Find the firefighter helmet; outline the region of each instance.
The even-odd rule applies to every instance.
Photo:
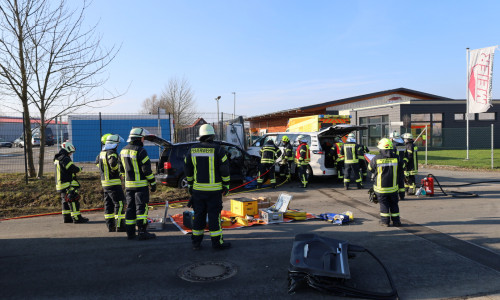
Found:
[[[347,140],[346,141],[351,143],[355,143],[356,141],[356,139],[354,133],[349,133],[347,137]]]
[[[63,144],[62,142],[61,148],[65,150],[69,153],[72,153],[76,151],[76,147],[70,142],[64,142]]]
[[[106,140],[106,143],[109,144],[119,144],[120,142],[124,142],[124,139],[117,134],[109,134]]]
[[[390,133],[389,137],[392,139],[396,139],[400,138],[400,135],[398,131],[394,131]]]
[[[393,149],[393,145],[391,140],[387,138],[382,138],[379,142],[377,146],[378,149]]]
[[[201,126],[199,130],[199,137],[214,135],[215,135],[215,131],[213,127],[209,124],[205,124]]]
[[[413,135],[410,133],[404,133],[402,136],[402,138],[407,139],[413,139]]]
[[[101,144],[105,144],[107,140],[107,138],[111,135],[113,134],[110,133],[106,133],[108,134],[104,134],[101,138]]]
[[[307,143],[307,139],[306,139],[305,135],[299,135],[296,139],[296,141],[300,142],[304,142]]]
[[[149,133],[146,129],[142,128],[133,128],[130,132],[129,137],[127,141],[128,142],[132,141],[134,139],[138,139],[146,136],[150,134]]]
[[[289,142],[289,137],[285,135],[285,136],[282,137],[282,141],[286,143]]]

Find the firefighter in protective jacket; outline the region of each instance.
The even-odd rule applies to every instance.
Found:
[[[260,165],[257,182],[257,188],[261,188],[263,183],[269,178],[273,188],[276,188],[276,184],[275,169],[274,165],[278,157],[280,157],[282,153],[280,149],[276,146],[272,140],[268,140],[264,146],[260,149],[261,158]]]
[[[103,135],[104,143],[101,151],[96,160],[96,163],[101,175],[101,184],[103,188],[104,207],[105,213],[105,222],[109,232],[115,232],[113,231],[124,232],[125,230],[125,214],[124,210],[125,206],[125,196],[122,188],[121,175],[120,170],[122,169],[119,154],[118,156],[117,150],[119,143],[125,141],[119,135],[109,134]]]
[[[56,167],[56,189],[60,194],[62,205],[62,214],[64,223],[84,223],[88,222],[88,219],[81,216],[79,200],[80,198],[78,191],[80,185],[76,178],[76,174],[82,170],[82,168],[75,165],[70,157],[76,150],[75,146],[70,142],[64,142],[61,147],[61,150],[54,156],[54,163]]]
[[[343,181],[344,177],[344,155],[341,154],[341,149],[343,148],[343,144],[342,139],[341,139],[337,137],[336,136],[334,145],[332,148],[336,153],[336,162],[337,176],[338,180],[339,180]]]
[[[127,206],[125,218],[127,237],[130,240],[135,239],[136,235],[135,227],[137,226],[139,240],[146,240],[155,238],[157,235],[147,232],[148,219],[148,205],[150,197],[149,191],[155,192],[157,187],[154,175],[151,169],[151,162],[147,153],[143,146],[145,136],[149,134],[144,128],[133,128],[130,132],[128,140],[129,144],[122,149],[120,154],[123,171],[125,175],[125,183]]]
[[[384,226],[390,226],[392,219],[392,224],[397,227],[401,226],[400,217],[400,213],[398,203],[398,193],[404,193],[404,187],[402,165],[398,158],[393,151],[392,140],[383,137],[379,142],[377,147],[380,149],[380,153],[371,159],[368,167],[371,172],[374,173],[374,184],[373,188],[380,206],[380,224]]]
[[[280,175],[281,177],[285,177],[289,182],[291,179],[291,168],[293,161],[294,157],[293,156],[293,147],[290,142],[289,137],[285,135],[285,136],[282,137],[282,144],[284,148],[283,154],[280,163]]]
[[[344,186],[346,190],[348,190],[352,178],[356,183],[358,189],[363,188],[362,183],[362,174],[360,171],[360,165],[359,160],[364,159],[363,152],[361,146],[357,144],[354,134],[349,134],[346,142],[341,149],[340,153],[344,158]]]
[[[200,143],[192,146],[186,154],[184,170],[188,183],[188,190],[191,196],[188,206],[193,207],[194,213],[194,218],[191,238],[192,242],[193,250],[197,250],[201,249],[201,243],[203,239],[207,216],[208,214],[208,224],[213,249],[221,250],[230,248],[231,243],[223,241],[222,229],[220,220],[222,207],[222,197],[229,193],[230,176],[229,159],[225,151],[220,145],[213,143],[215,132],[212,126],[208,124],[203,124],[199,130],[199,136]]]
[[[406,150],[406,156],[407,162],[406,167],[404,171],[405,179],[405,191],[409,194],[415,194],[416,190],[415,177],[418,173],[418,147],[414,144],[413,135],[410,133],[404,133],[403,136],[405,142]]]
[[[301,183],[299,187],[303,188],[307,188],[308,184],[308,178],[307,169],[309,168],[310,156],[310,152],[306,137],[304,135],[300,135],[296,138],[299,144],[296,150],[295,161],[298,172],[299,179]]]

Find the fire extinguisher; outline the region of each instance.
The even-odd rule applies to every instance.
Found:
[[[426,177],[425,177],[421,180],[421,184],[425,192],[425,195],[429,196],[433,196],[434,194],[434,179],[432,175],[430,174]]]

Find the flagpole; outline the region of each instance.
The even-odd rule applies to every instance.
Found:
[[[470,77],[469,70],[469,48],[466,48],[466,67],[467,71],[466,92],[466,160],[469,160],[469,88],[468,86]]]

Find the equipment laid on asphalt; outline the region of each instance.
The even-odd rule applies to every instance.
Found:
[[[267,223],[274,223],[283,222],[283,217],[288,208],[290,202],[292,198],[292,195],[282,193],[279,196],[275,204],[268,208],[263,209],[259,209],[259,214],[260,218],[264,220]]]
[[[434,176],[431,174],[427,175],[429,176],[423,178],[421,181],[421,183],[424,193],[421,193],[427,196],[434,196]]]
[[[377,257],[367,249],[361,246],[351,245],[345,241],[319,236],[315,234],[297,234],[292,248],[288,273],[289,283],[288,288],[288,292],[292,294],[302,287],[309,286],[323,292],[336,295],[370,299],[398,299],[398,295],[391,276],[387,269]],[[382,293],[358,289],[347,285],[348,281],[351,277],[348,259],[355,256],[354,252],[366,252],[372,256],[383,268],[389,281],[391,288],[391,292],[387,293]]]
[[[170,202],[166,201],[165,206],[164,213],[163,211],[163,216],[156,215],[149,217],[148,215],[148,229],[153,230],[163,230],[166,223],[166,220],[168,216],[167,213],[168,213],[169,203]]]
[[[422,186],[417,190],[416,194],[417,196],[422,195],[426,195],[433,196],[435,191],[434,190],[434,180],[439,187],[442,193],[447,197],[449,192],[451,197],[460,198],[469,198],[478,197],[478,194],[474,193],[454,191],[450,191],[449,190],[447,194],[443,189],[443,187],[456,187],[472,185],[476,184],[487,183],[500,182],[499,180],[493,181],[485,181],[470,183],[455,185],[441,185],[436,177],[432,174],[428,174],[422,181]],[[425,181],[425,186],[424,184]]]

